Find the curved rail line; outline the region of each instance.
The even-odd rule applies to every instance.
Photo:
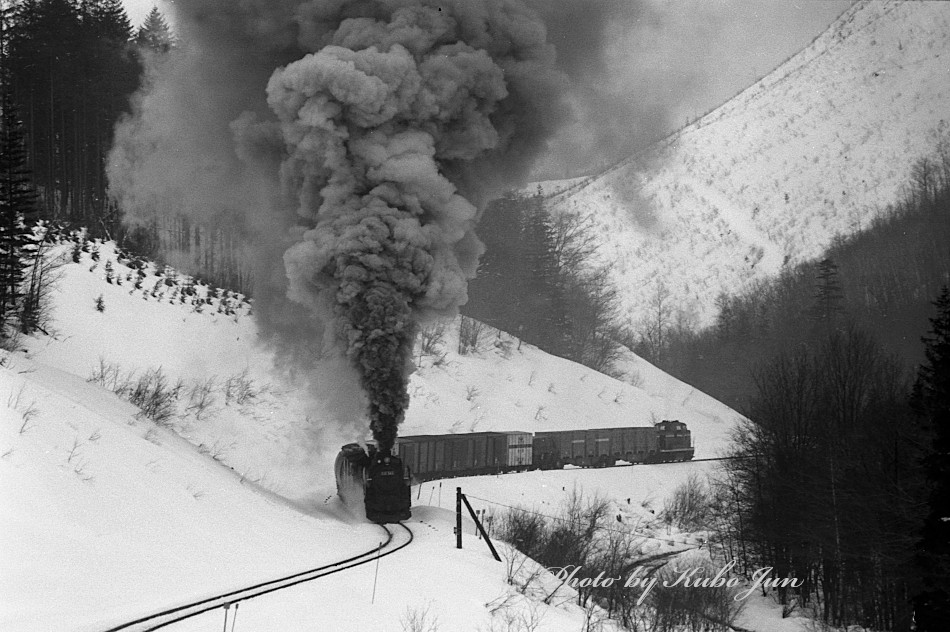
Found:
[[[137,632],[146,632],[159,629],[209,611],[224,607],[346,570],[394,553],[409,545],[413,540],[413,532],[404,523],[396,523],[408,533],[408,540],[390,549],[386,550],[394,540],[394,533],[384,525],[380,525],[387,535],[385,542],[357,555],[312,569],[217,595],[148,615],[105,630],[102,632],[116,632],[133,629]]]

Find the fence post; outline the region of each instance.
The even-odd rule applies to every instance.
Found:
[[[459,493],[467,508],[481,535],[484,539],[496,561],[502,561],[500,557],[484,529],[482,524],[468,500],[461,492],[459,487]]]
[[[462,515],[461,511],[462,499],[462,494],[461,487],[457,487],[456,508],[456,532],[457,548],[462,549]]]

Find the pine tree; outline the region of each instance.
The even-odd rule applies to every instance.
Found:
[[[528,268],[526,296],[521,297],[526,316],[531,320],[534,333],[537,337],[532,341],[550,353],[563,356],[567,355],[569,334],[567,316],[565,312],[565,276],[558,263],[555,251],[555,233],[551,218],[544,208],[542,191],[539,184],[537,194],[525,199],[525,206],[522,212],[522,246]]]
[[[844,295],[839,278],[838,267],[832,259],[826,257],[818,265],[817,281],[813,314],[814,319],[822,323],[834,323],[839,315],[843,313]]]
[[[149,50],[159,53],[167,53],[174,45],[174,38],[164,17],[156,7],[153,8],[135,35],[135,44],[141,49]]]
[[[106,196],[105,160],[112,143],[112,133],[119,116],[129,109],[129,98],[139,86],[140,63],[131,42],[132,28],[120,0],[25,0],[14,4],[8,54],[14,99],[23,118],[28,161],[46,219],[63,220],[86,226],[94,236],[110,231],[115,220],[115,209]]]
[[[94,234],[112,235],[116,228],[117,218],[107,199],[104,172],[105,158],[112,144],[113,128],[119,117],[130,108],[130,98],[139,85],[141,66],[132,41],[133,27],[120,0],[85,0],[81,13],[82,29],[82,57],[84,61],[80,118],[86,120],[85,129],[89,130],[84,141],[83,152],[85,167],[81,175],[83,179],[80,207],[73,215],[78,215]]]
[[[932,441],[923,463],[930,487],[929,512],[925,520],[917,553],[917,565],[921,572],[922,588],[914,599],[917,630],[921,632],[943,631],[950,620],[950,289],[944,286],[935,304],[938,314],[931,321],[932,326],[931,335],[923,338],[927,362],[919,368],[912,396],[912,403]]]
[[[26,165],[26,157],[21,126],[4,71],[0,67],[0,337],[3,337],[3,328],[19,310],[23,284],[29,264],[28,257],[32,244],[30,224],[35,219],[36,195]]]

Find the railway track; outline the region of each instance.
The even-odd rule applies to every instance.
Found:
[[[596,471],[605,469],[641,466],[669,465],[713,461],[745,460],[751,458],[746,456],[728,456],[726,457],[718,457],[696,458],[680,461],[666,461],[651,463],[638,462],[601,466],[573,466],[566,469],[570,471]],[[412,483],[412,488],[421,488],[424,484],[448,481],[464,478],[521,472],[546,471],[564,471],[565,468],[558,467],[556,468],[536,468],[495,472],[480,472],[476,473],[456,472],[453,476],[417,479]]]
[[[393,554],[409,545],[413,539],[413,532],[404,523],[396,523],[402,530],[399,537],[385,525],[379,525],[386,533],[386,540],[381,544],[352,557],[301,572],[209,597],[141,617],[104,630],[102,632],[146,632],[163,628],[170,625],[216,609],[229,607],[235,604],[293,586],[325,577],[364,564],[375,562],[378,558]]]
[[[572,467],[570,471],[593,470],[640,466],[672,465],[677,464],[716,461],[720,461],[741,460],[749,458],[744,456],[728,456],[726,457],[718,457],[696,458],[686,460],[668,461],[663,461],[652,463],[642,463],[644,462],[618,464],[599,467],[595,466]]]

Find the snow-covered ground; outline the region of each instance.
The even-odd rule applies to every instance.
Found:
[[[0,359],[0,629],[13,631],[98,630],[180,603],[305,570],[377,546],[382,530],[352,518],[335,498],[330,462],[342,439],[339,429],[321,432],[320,419],[306,418],[307,396],[274,367],[269,351],[256,343],[251,306],[237,297],[198,303],[180,298],[181,277],[166,286],[150,267],[139,290],[133,286],[137,274],[116,259],[114,248],[104,243],[95,262],[89,252],[62,266],[46,335],[26,339]],[[703,463],[539,472],[426,483],[413,489],[412,546],[368,565],[241,604],[235,630],[403,630],[409,614],[427,611],[442,631],[506,629],[500,614],[489,610],[510,592],[503,567],[473,535],[475,525],[466,519],[464,549],[454,548],[454,488],[460,485],[476,507],[495,512],[517,505],[551,515],[573,489],[609,498],[618,528],[628,528],[658,547],[690,549],[698,545],[695,535],[672,532],[655,522],[665,497],[692,472],[709,473],[716,464]],[[485,350],[466,357],[455,352],[450,323],[441,360],[423,354],[406,428],[416,431],[449,431],[458,419],[478,421],[478,429],[617,425],[674,415],[692,424],[699,447],[711,454],[724,446],[724,435],[737,418],[734,412],[636,359],[630,365],[640,372],[639,387],[615,381],[492,332]],[[138,409],[103,386],[159,368],[179,393],[172,413],[161,426],[142,416]],[[541,631],[581,630],[583,613],[569,602],[549,607],[516,594],[505,607],[512,612],[542,612]],[[169,628],[179,630],[219,630],[225,613],[220,609]],[[743,623],[760,630],[774,630],[776,610],[763,601]],[[106,262],[123,284],[106,283]],[[202,407],[193,393],[206,394]]]
[[[594,177],[542,183],[551,210],[592,216],[597,237],[604,241],[599,255],[610,267],[633,323],[649,311],[661,279],[675,304],[704,325],[716,316],[714,301],[721,292],[736,292],[753,281],[775,275],[781,268],[819,255],[837,237],[867,227],[875,215],[897,201],[916,161],[933,153],[939,136],[948,133],[946,102],[950,92],[950,3],[871,0],[856,3],[809,46],[731,100],[641,154],[628,159]]]
[[[365,423],[342,424],[312,417],[321,412],[304,389],[283,372],[272,351],[259,343],[251,305],[232,296],[220,312],[221,298],[201,303],[208,290],[200,285],[182,301],[183,276],[168,286],[151,265],[136,290],[133,285],[138,273],[118,261],[113,247],[106,244],[99,246],[98,261],[84,251],[81,264],[72,263],[68,251],[52,312],[51,336],[23,341],[32,359],[86,379],[105,368],[136,376],[160,368],[172,385],[182,380],[180,412],[172,421],[178,432],[251,480],[299,500],[321,499],[327,471],[341,443],[368,438]],[[458,352],[459,319],[446,323],[440,341],[415,356],[419,367],[410,382],[411,403],[401,433],[409,434],[507,430],[537,430],[648,425],[667,418],[685,421],[693,433],[697,458],[716,456],[722,451],[738,415],[731,409],[630,354],[622,364],[628,381],[619,381],[572,362],[545,353],[508,335],[486,327],[477,352],[464,355]],[[255,396],[244,403],[224,395],[227,383],[248,383]],[[106,282],[106,263],[121,280],[121,285]],[[208,391],[203,411],[198,409],[195,392]],[[94,307],[101,295],[103,312]]]

